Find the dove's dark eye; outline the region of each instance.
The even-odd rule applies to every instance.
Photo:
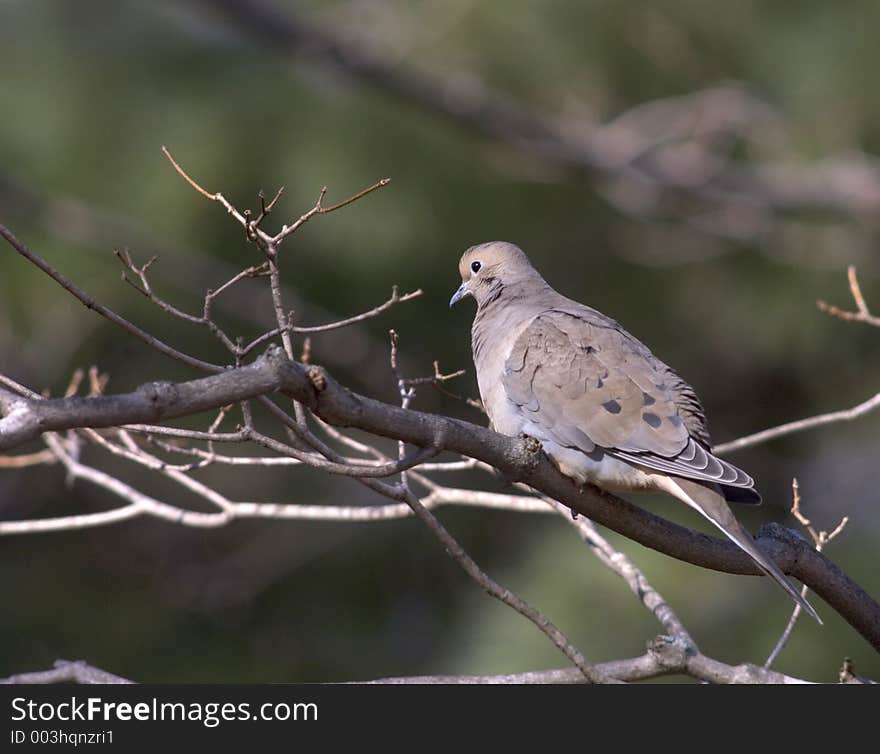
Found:
[[[474,261],[471,265],[471,269],[473,273],[477,273],[480,271],[481,267],[481,262],[479,261]]]

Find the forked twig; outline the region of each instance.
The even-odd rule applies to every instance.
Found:
[[[812,526],[811,521],[804,516],[800,509],[800,497],[797,479],[792,478],[792,502],[791,513],[807,531],[812,539],[817,552],[821,552],[825,545],[840,534],[850,519],[845,515],[838,525],[830,534],[824,530],[818,531]],[[763,668],[769,668],[776,659],[790,638],[796,623],[802,611],[800,604],[796,604],[782,634],[764,664]],[[809,589],[804,584],[801,589],[801,596],[805,599]]]
[[[869,311],[860,287],[855,266],[849,265],[847,272],[848,280],[851,294],[856,305],[856,311],[847,311],[821,300],[817,301],[817,305],[820,310],[845,321],[856,321],[865,323],[880,328],[880,317],[874,315]]]

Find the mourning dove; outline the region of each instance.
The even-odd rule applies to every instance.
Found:
[[[493,428],[504,435],[534,437],[561,472],[582,485],[588,482],[611,492],[659,491],[673,496],[702,514],[743,550],[805,610],[821,624],[818,615],[736,519],[726,502],[760,503],[761,499],[750,475],[712,454],[704,411],[694,390],[645,346],[613,320],[593,309],[560,295],[538,274],[521,248],[506,242],[489,242],[469,248],[458,265],[463,282],[450,300],[450,307],[468,295],[476,299],[477,309],[472,328],[472,349],[481,398]]]

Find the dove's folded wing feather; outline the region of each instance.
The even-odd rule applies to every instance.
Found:
[[[643,345],[609,319],[587,307],[564,306],[538,315],[516,340],[504,367],[502,382],[509,399],[519,406],[525,419],[558,444],[590,453],[598,446],[611,455],[648,468],[689,478],[738,487],[753,487],[753,480],[744,472],[712,455],[702,409],[692,389]]]

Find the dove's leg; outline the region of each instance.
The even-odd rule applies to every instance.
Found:
[[[792,585],[780,569],[758,546],[750,535],[734,516],[723,496],[710,487],[694,481],[655,473],[651,473],[652,480],[657,488],[684,502],[707,518],[738,546],[753,558],[760,568],[781,586],[797,604],[821,624],[821,620],[813,608]]]

